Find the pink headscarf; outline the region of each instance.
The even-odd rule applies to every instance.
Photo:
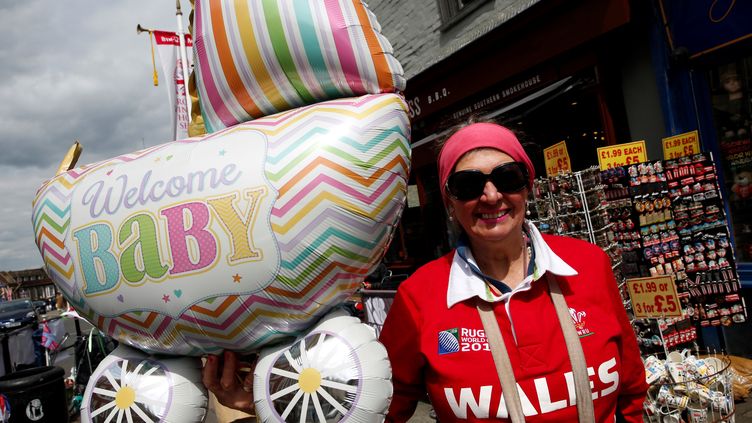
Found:
[[[440,186],[443,199],[447,203],[447,196],[444,187],[458,160],[469,151],[480,148],[491,148],[499,150],[507,154],[515,161],[522,162],[528,170],[529,182],[528,188],[531,189],[535,175],[534,168],[531,161],[513,132],[506,128],[494,123],[474,123],[460,129],[447,140],[440,152],[438,160]]]

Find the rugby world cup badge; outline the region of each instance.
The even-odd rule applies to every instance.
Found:
[[[438,332],[438,353],[439,355],[458,352],[459,350],[459,343],[458,328],[453,328]]]

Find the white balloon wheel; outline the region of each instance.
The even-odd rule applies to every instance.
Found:
[[[107,423],[112,422],[178,422],[203,421],[208,403],[206,393],[200,383],[200,359],[193,357],[172,357],[164,359],[154,357],[132,348],[121,345],[103,360],[92,375],[86,388],[81,409],[81,422]]]
[[[360,422],[382,422],[392,396],[391,369],[385,348],[378,342],[372,329],[355,318],[338,315],[329,315],[306,335],[291,345],[262,351],[254,372],[254,395],[257,415],[260,421],[315,422],[349,421]]]

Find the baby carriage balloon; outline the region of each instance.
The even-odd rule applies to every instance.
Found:
[[[361,1],[317,2],[302,0],[195,1],[194,55],[201,110],[209,135],[171,142],[62,172],[43,184],[33,203],[32,219],[38,246],[49,274],[78,313],[125,346],[101,364],[85,395],[81,416],[90,421],[127,418],[145,421],[201,421],[202,412],[179,414],[184,395],[151,395],[145,386],[169,386],[196,380],[201,364],[174,364],[175,356],[198,357],[227,349],[242,353],[260,352],[253,392],[260,418],[265,421],[382,420],[392,392],[387,354],[367,327],[335,310],[382,258],[404,207],[410,155],[408,108],[398,92],[405,87],[401,68],[373,15]]]

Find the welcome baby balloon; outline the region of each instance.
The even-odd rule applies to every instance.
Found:
[[[196,78],[203,118],[209,133],[252,119],[301,106],[331,99],[405,90],[405,81],[402,69],[373,14],[361,0],[322,1],[298,0],[226,1],[214,0],[195,0],[194,47],[196,55]]]
[[[37,243],[49,274],[78,312],[113,338],[147,352],[198,355],[229,349],[247,353],[286,337],[297,336],[349,296],[383,255],[404,205],[409,159],[409,124],[405,103],[397,94],[380,94],[322,102],[237,125],[205,137],[172,142],[65,172],[44,183],[34,200],[32,217]]]

